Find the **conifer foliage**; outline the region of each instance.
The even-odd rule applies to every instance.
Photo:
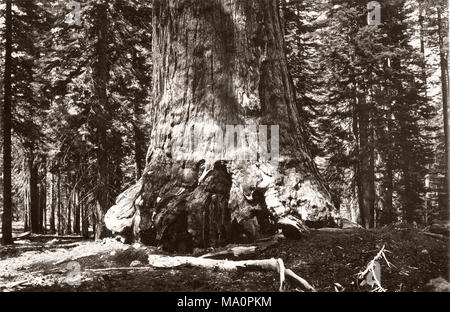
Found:
[[[152,0],[47,0],[5,0],[0,3],[0,20],[2,148],[2,243],[12,244],[12,224],[16,221],[31,233],[78,234],[99,239],[109,235],[104,223],[104,215],[122,191],[142,178],[146,165],[146,155],[153,119],[151,105],[155,100],[152,96],[152,52],[152,35],[159,29],[152,29]],[[448,8],[445,0],[381,0],[381,25],[367,25],[368,3],[358,0],[280,0],[279,4],[285,53],[303,138],[325,181],[335,207],[339,208],[341,216],[369,228],[400,222],[414,223],[425,226],[436,218],[448,218],[450,181],[449,164]]]

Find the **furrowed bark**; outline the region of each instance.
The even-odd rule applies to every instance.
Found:
[[[146,166],[138,187],[134,186],[118,199],[105,218],[108,228],[117,233],[128,233],[144,242],[163,245],[169,249],[187,250],[195,246],[221,245],[227,242],[251,241],[262,236],[273,234],[279,226],[278,221],[288,216],[299,224],[306,223],[311,226],[333,225],[339,217],[331,202],[330,196],[305,145],[303,125],[295,104],[283,49],[284,45],[277,1],[210,0],[206,1],[189,0],[171,1],[156,0],[153,4],[153,103],[151,107],[152,125],[150,142],[146,160]],[[234,159],[217,152],[215,141],[221,131],[227,133],[227,125],[243,125],[235,134],[246,143],[234,147],[238,155],[254,155],[244,160]],[[280,156],[277,162],[265,161],[262,153],[254,154],[260,145],[270,145],[277,140],[274,133],[261,128],[253,134],[250,125],[257,129],[261,125],[278,125]],[[180,148],[189,157],[179,157]],[[261,144],[265,135],[268,141]]]

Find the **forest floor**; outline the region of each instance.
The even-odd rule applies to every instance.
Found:
[[[279,283],[277,272],[254,272],[236,273],[197,268],[157,269],[148,266],[148,254],[164,254],[159,249],[138,244],[126,245],[112,238],[97,242],[83,241],[76,237],[67,237],[60,239],[38,236],[30,236],[22,239],[17,239],[14,246],[0,247],[0,291],[277,291]],[[318,229],[305,238],[297,240],[280,239],[277,243],[254,255],[253,259],[282,258],[286,266],[305,279],[319,291],[372,291],[371,287],[363,283],[356,275],[363,270],[384,245],[387,259],[393,265],[389,267],[384,260],[379,260],[381,267],[381,284],[388,291],[425,291],[436,290],[436,287],[449,291],[447,283],[436,286],[439,281],[430,284],[430,280],[441,277],[449,281],[449,240],[426,236],[417,229],[397,229],[391,227],[377,230],[352,229],[323,231]],[[79,264],[81,280],[79,286],[72,282],[78,265],[74,265],[73,260]],[[299,291],[294,285],[288,283],[288,291]]]

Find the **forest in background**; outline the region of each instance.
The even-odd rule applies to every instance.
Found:
[[[285,50],[299,114],[305,124],[307,144],[332,193],[333,201],[343,217],[369,228],[403,221],[425,226],[435,219],[448,218],[448,167],[448,96],[448,10],[446,1],[379,1],[383,5],[381,26],[367,26],[367,3],[362,1],[322,0],[279,1],[285,44]],[[24,231],[35,233],[80,234],[87,239],[93,231],[96,239],[104,236],[103,215],[121,192],[140,178],[145,166],[147,146],[152,126],[149,106],[152,100],[152,4],[148,1],[81,1],[80,23],[67,23],[67,16],[74,8],[67,8],[69,1],[12,0],[10,30],[6,26],[6,0],[0,3],[0,18],[2,90],[11,83],[11,119],[3,117],[12,127],[12,217],[24,224]],[[11,59],[7,57],[7,37],[11,38]],[[2,104],[7,100],[3,92],[0,97]],[[4,79],[10,68],[11,80]]]

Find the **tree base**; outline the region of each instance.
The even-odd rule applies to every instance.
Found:
[[[143,243],[153,245],[161,245],[168,251],[190,251],[195,247],[220,246],[229,243],[248,243],[260,238],[274,235],[279,228],[287,238],[300,238],[310,232],[305,222],[316,227],[331,226],[339,226],[339,216],[326,195],[323,188],[312,175],[302,174],[298,164],[281,163],[278,167],[265,163],[251,162],[230,162],[218,161],[211,164],[201,161],[195,163],[173,161],[168,157],[159,155],[150,161],[141,180],[118,197],[116,204],[108,212],[105,217],[106,226],[114,233],[119,233],[126,236],[128,240],[139,240]]]

